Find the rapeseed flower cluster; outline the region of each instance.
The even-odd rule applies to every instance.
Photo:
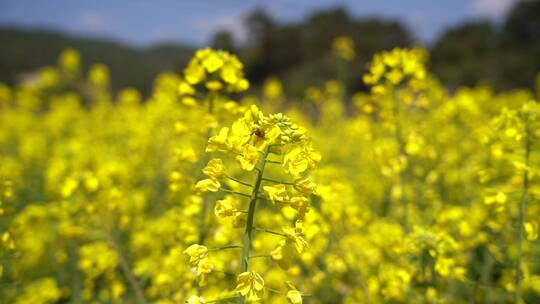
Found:
[[[287,270],[298,253],[302,254],[307,246],[304,236],[303,220],[309,209],[311,195],[315,192],[316,184],[305,175],[308,170],[314,168],[321,160],[321,154],[313,149],[311,141],[306,134],[306,130],[293,123],[288,117],[282,114],[265,115],[253,104],[241,118],[228,127],[221,128],[217,135],[210,137],[205,152],[224,152],[233,156],[239,168],[246,172],[253,172],[257,175],[252,183],[244,181],[228,173],[222,158],[212,158],[202,171],[208,178],[198,181],[194,188],[201,192],[224,192],[225,198],[215,202],[214,214],[221,219],[232,218],[232,229],[243,229],[242,245],[229,244],[225,246],[209,250],[206,246],[199,244],[190,245],[184,252],[189,258],[191,266],[196,267],[197,276],[201,277],[200,283],[205,283],[205,276],[215,268],[209,261],[209,251],[242,248],[239,273],[237,277],[237,284],[234,290],[242,301],[261,301],[265,292],[265,282],[261,274],[250,269],[250,259],[254,257],[251,252],[255,241],[253,232],[266,233],[280,237],[276,247],[266,257],[274,261],[283,269]],[[294,219],[294,227],[283,227],[282,232],[256,226],[257,205],[259,201],[269,203],[282,210],[287,208],[296,214],[290,214]],[[230,186],[224,187],[227,180],[245,187],[251,192],[243,192]],[[301,303],[301,292],[295,291],[288,298]],[[293,181],[288,182],[281,179],[280,175],[290,176]],[[249,201],[242,207],[241,197]],[[273,172],[271,176],[268,169],[284,173]],[[282,168],[277,170],[276,165]]]

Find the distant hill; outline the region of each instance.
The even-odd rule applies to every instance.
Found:
[[[59,54],[65,47],[73,47],[80,51],[83,61],[83,68],[85,72],[92,63],[105,63],[110,69],[113,89],[129,86],[137,87],[145,93],[149,92],[156,74],[162,71],[179,71],[180,67],[188,61],[194,50],[191,46],[180,44],[160,44],[147,48],[139,48],[119,43],[111,40],[95,38],[82,38],[56,32],[48,31],[25,30],[10,28],[0,28],[0,78],[0,82],[14,84],[22,73],[33,71],[37,68],[56,63]]]

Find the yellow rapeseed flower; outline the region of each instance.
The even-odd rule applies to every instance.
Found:
[[[241,296],[245,297],[247,301],[257,301],[261,300],[261,299],[264,294],[264,280],[261,275],[256,272],[252,271],[247,271],[249,272],[244,272],[238,275],[237,280],[237,285],[235,289]]]

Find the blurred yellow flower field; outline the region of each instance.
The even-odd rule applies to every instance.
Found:
[[[64,50],[56,65],[41,68],[35,79],[13,87],[0,84],[0,303],[191,303],[540,303],[540,242],[537,235],[540,216],[540,93],[525,89],[498,93],[486,86],[448,90],[428,70],[429,55],[423,48],[383,50],[371,59],[366,72],[348,65],[356,55],[352,39],[338,36],[332,45],[337,75],[321,85],[308,87],[300,101],[285,95],[280,78],[268,78],[260,91],[251,90],[240,60],[232,53],[207,48],[197,51],[185,69],[157,76],[150,97],[144,98],[134,87],[112,92],[108,67],[98,63],[83,71],[80,54],[74,49]],[[370,92],[346,93],[340,77],[345,71],[362,77]]]

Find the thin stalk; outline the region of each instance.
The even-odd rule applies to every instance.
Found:
[[[286,294],[286,292],[280,291],[269,287],[265,287],[265,289],[271,292],[278,294],[284,294],[282,295]]]
[[[291,204],[293,203],[289,201],[285,201],[275,200],[274,203],[269,199],[268,198],[259,196],[258,199],[266,202],[271,202],[272,204],[276,203],[274,204]]]
[[[213,300],[207,301],[205,302],[207,303],[218,303],[224,301],[226,301],[239,298],[239,296],[229,296],[231,297],[226,297]]]
[[[493,270],[493,265],[494,267],[496,261],[490,253],[488,248],[484,246],[483,251],[483,263],[480,281],[484,286],[491,286],[492,282]]]
[[[132,271],[115,238],[113,237],[111,233],[107,231],[107,237],[108,235],[109,242],[117,254],[118,256],[120,267],[124,275],[125,276],[134,292],[138,302],[142,304],[148,303],[147,299],[146,299],[142,288],[140,284],[135,276]]]
[[[208,211],[208,204],[207,200],[203,199],[201,213],[200,211],[199,218],[199,231],[198,244],[203,244],[206,237],[206,233],[205,229],[206,225],[206,215]]]
[[[399,122],[400,114],[399,107],[400,105],[395,89],[393,89],[392,94],[392,98],[394,102],[393,112],[393,116],[395,121],[395,130],[394,134],[396,143],[397,143],[400,157],[406,157],[405,144],[404,144],[402,131],[400,121]],[[407,168],[399,172],[399,185],[401,192],[401,203],[403,211],[402,218],[402,227],[406,234],[410,233],[409,212],[409,203],[406,194],[406,172]],[[409,289],[407,292],[407,303],[411,303],[413,294],[412,294],[415,284],[413,279],[409,284]],[[407,162],[407,166],[409,165]]]
[[[426,253],[424,250],[421,255],[421,271],[422,277],[421,277],[423,285],[424,284],[426,284]]]
[[[253,255],[249,257],[249,259],[260,258],[269,258],[272,256],[268,254],[260,254],[258,255]]]
[[[276,235],[282,236],[286,236],[285,234],[271,230],[263,228],[255,227],[252,229],[260,232],[263,232]]]
[[[208,210],[209,201],[206,198],[202,200],[202,205],[201,212],[199,216],[199,229],[198,244],[204,243],[207,234],[206,227],[206,221]],[[208,95],[208,112],[210,115],[214,115],[215,100],[217,96],[213,93]],[[206,134],[206,138],[205,145],[211,136],[212,136],[213,128],[209,127]],[[208,157],[206,153],[205,156],[201,160],[201,164],[197,167],[200,167],[208,161]]]
[[[226,246],[214,248],[208,249],[209,252],[222,250],[229,249],[235,249],[242,248],[242,246],[236,245],[228,245],[230,246]]]
[[[290,182],[288,182],[280,181],[268,178],[263,178],[264,181],[266,181],[278,184],[292,185],[296,185],[294,183]]]
[[[516,275],[515,280],[515,286],[514,303],[519,303],[521,299],[521,292],[522,274],[521,267],[523,255],[523,245],[524,223],[526,219],[526,214],[528,198],[528,193],[529,179],[528,170],[530,159],[530,155],[531,145],[529,137],[529,126],[527,122],[525,124],[525,134],[524,139],[525,151],[524,160],[526,168],[523,173],[522,192],[520,203],[518,223],[518,233],[517,237],[518,245],[518,253],[515,268]]]
[[[223,188],[220,188],[220,192],[221,191],[229,193],[238,195],[251,198],[251,195],[250,195],[243,193],[227,189]]]
[[[231,180],[235,182],[249,187],[253,187],[254,186],[248,183],[227,175],[226,177]]]
[[[278,290],[276,289],[265,286],[265,289],[273,293],[285,295],[287,294],[287,292]],[[311,297],[311,294],[303,294],[302,292],[301,296],[304,297]]]
[[[426,279],[426,269],[427,263],[426,259],[427,259],[428,252],[424,250],[421,254],[421,281],[423,288],[422,299],[422,303],[427,303],[427,299],[428,283]]]
[[[393,114],[395,122],[395,139],[398,146],[399,152],[400,157],[406,157],[405,147],[400,122],[399,124],[399,119],[400,115],[399,108],[400,104],[394,89],[392,94],[394,102]],[[406,174],[405,170],[401,170],[399,176],[399,184],[401,191],[401,202],[403,209],[403,227],[406,233],[410,232],[409,215],[409,205],[408,200],[406,196],[405,190],[406,182]]]
[[[209,96],[208,109],[208,113],[213,115],[214,111],[216,95],[215,93],[211,93]]]
[[[257,202],[259,189],[263,180],[263,176],[264,170],[266,163],[266,159],[268,155],[269,148],[267,148],[265,152],[264,156],[260,161],[257,172],[257,176],[253,190],[251,195],[246,223],[246,227],[243,238],[242,266],[242,272],[248,271],[249,267],[249,257],[252,244],[252,233]],[[244,303],[244,298],[240,297],[239,303]]]
[[[70,269],[72,281],[71,283],[72,287],[72,298],[75,303],[79,303],[81,300],[81,276],[78,270],[77,263],[77,257],[76,253],[75,248],[72,244],[68,247],[69,253],[69,259]]]
[[[232,272],[226,271],[224,270],[214,269],[211,271],[215,272],[222,273],[228,276],[235,276],[236,274]]]

